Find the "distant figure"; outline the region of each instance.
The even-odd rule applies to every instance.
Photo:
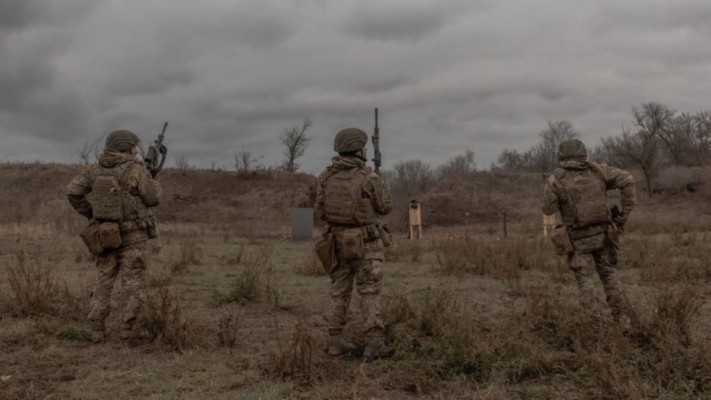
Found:
[[[616,273],[619,244],[619,234],[623,229],[635,205],[635,186],[633,177],[630,173],[616,168],[587,161],[587,152],[583,143],[576,139],[563,141],[559,147],[559,166],[546,182],[541,202],[541,210],[546,216],[560,211],[562,223],[553,230],[552,239],[558,254],[567,256],[569,265],[573,271],[580,291],[580,304],[590,312],[597,323],[600,318],[598,301],[594,288],[593,277],[595,268],[604,287],[614,320],[620,325],[626,334],[630,328],[630,321]],[[613,216],[607,204],[606,191],[615,189],[621,190],[621,212]]]
[[[394,349],[384,344],[384,327],[381,315],[381,293],[384,256],[383,247],[390,244],[391,236],[379,222],[379,215],[386,215],[391,212],[391,197],[380,176],[367,167],[367,134],[358,128],[345,128],[335,136],[334,149],[339,155],[332,159],[332,165],[319,175],[315,211],[317,216],[328,224],[324,231],[324,239],[330,238],[334,241],[335,261],[329,272],[331,280],[330,292],[331,300],[325,316],[329,334],[328,355],[339,356],[349,353],[354,347],[351,343],[346,343],[342,335],[352,294],[354,282],[361,297],[365,319],[363,326],[367,340],[363,356],[368,359],[390,356]]]
[[[105,322],[110,310],[110,298],[117,275],[121,272],[121,306],[123,310],[121,333],[122,340],[130,338],[144,298],[146,260],[145,256],[146,240],[157,237],[154,217],[151,208],[159,204],[162,192],[159,182],[154,180],[144,165],[135,158],[139,138],[128,130],[117,130],[108,135],[103,153],[95,164],[75,177],[68,185],[68,200],[76,211],[90,220],[90,225],[85,232],[94,232],[88,239],[82,235],[85,242],[97,257],[98,278],[91,299],[91,310],[88,316],[91,327],[91,338],[94,343],[103,342],[105,335]],[[85,197],[92,192],[92,202]]]

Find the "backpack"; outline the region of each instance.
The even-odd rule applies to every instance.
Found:
[[[561,183],[574,211],[575,217],[572,227],[578,229],[603,224],[608,224],[611,222],[610,215],[607,203],[606,188],[604,173],[599,166],[589,162],[589,168],[581,170],[577,174],[571,170],[562,168],[558,168],[554,173]]]

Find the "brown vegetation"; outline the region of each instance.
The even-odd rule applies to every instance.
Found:
[[[95,271],[92,260],[75,235],[83,221],[72,216],[63,196],[63,186],[79,167],[53,166],[46,169],[49,179],[30,172],[45,171],[45,165],[2,165],[10,193],[3,191],[0,243],[0,397],[5,398],[324,398],[582,398],[705,398],[711,393],[710,291],[711,271],[711,215],[705,201],[709,171],[694,168],[695,192],[665,192],[651,199],[644,198],[630,220],[620,258],[620,278],[633,313],[633,331],[625,338],[606,313],[600,326],[593,324],[577,303],[577,289],[572,274],[541,234],[537,205],[542,179],[540,174],[516,175],[468,172],[440,182],[421,199],[427,228],[421,241],[409,241],[396,232],[394,245],[386,250],[383,308],[387,341],[398,349],[393,359],[362,363],[363,340],[358,297],[354,296],[350,323],[344,335],[357,346],[352,359],[331,359],[324,354],[327,337],[320,317],[328,301],[328,281],[313,255],[312,244],[280,240],[283,232],[288,232],[288,208],[310,195],[312,177],[279,175],[268,177],[212,171],[167,172],[162,178],[169,199],[160,212],[162,238],[150,244],[146,303],[133,339],[124,343],[118,337],[120,312],[115,301],[108,322],[109,342],[92,346],[85,318]],[[190,182],[193,186],[191,201],[171,196]],[[500,215],[503,206],[509,214],[508,238],[503,237]],[[45,226],[40,218],[52,215],[52,209],[65,216]],[[265,196],[284,196],[272,203]]]

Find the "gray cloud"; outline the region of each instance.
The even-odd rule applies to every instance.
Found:
[[[475,151],[477,164],[486,168],[504,148],[528,149],[548,120],[568,119],[590,144],[619,131],[621,123],[629,120],[630,106],[656,100],[678,109],[695,111],[706,107],[711,67],[711,43],[707,39],[711,25],[711,6],[699,1],[671,2],[660,0],[577,2],[558,0],[502,2],[457,0],[444,3],[427,0],[345,0],[341,2],[318,0],[217,0],[210,2],[156,0],[128,5],[123,0],[69,0],[63,1],[13,0],[0,3],[0,158],[73,161],[72,151],[81,143],[118,128],[132,129],[147,141],[157,134],[165,119],[170,122],[167,141],[172,155],[185,153],[196,166],[231,165],[233,154],[244,147],[270,165],[280,162],[279,132],[309,116],[314,122],[311,145],[302,164],[307,172],[315,173],[329,161],[334,132],[348,125],[373,130],[373,107],[379,107],[385,165],[415,157],[437,164],[469,147]]]

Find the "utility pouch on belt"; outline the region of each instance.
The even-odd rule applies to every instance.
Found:
[[[121,240],[120,231],[118,223],[111,222],[105,223],[101,223],[94,221],[80,233],[80,237],[92,254],[99,256],[104,253],[105,250],[118,248],[121,244]]]
[[[323,268],[328,273],[338,264],[336,256],[335,243],[333,234],[329,233],[323,236],[314,246],[314,250],[321,263]]]
[[[354,229],[341,232],[337,234],[338,239],[341,249],[343,259],[349,261],[362,259],[365,253],[364,241],[362,233],[360,229]]]
[[[566,255],[574,252],[574,248],[569,234],[569,230],[567,226],[558,225],[553,231],[551,236],[551,240],[555,249],[556,255]]]

